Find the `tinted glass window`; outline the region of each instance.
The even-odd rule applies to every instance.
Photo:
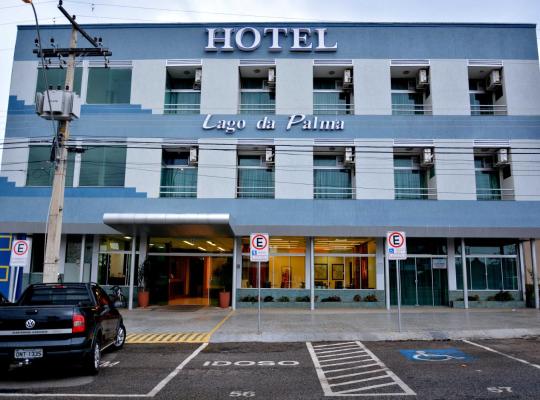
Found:
[[[86,288],[84,287],[75,287],[54,286],[50,287],[40,287],[32,289],[25,297],[21,299],[20,305],[68,305],[91,304],[92,301]]]

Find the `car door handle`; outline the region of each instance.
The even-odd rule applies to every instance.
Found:
[[[34,315],[38,313],[38,310],[36,309],[32,310],[28,310],[24,313],[27,315]]]

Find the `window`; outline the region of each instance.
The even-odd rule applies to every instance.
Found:
[[[471,115],[475,116],[484,115],[506,115],[506,107],[503,90],[502,81],[502,69],[495,69],[485,66],[469,66],[469,91]]]
[[[130,104],[132,69],[110,68],[90,68],[89,71],[87,96],[86,101],[89,104]]]
[[[518,290],[517,244],[506,240],[484,240],[480,239],[474,240],[466,240],[466,245],[465,249],[466,255],[467,269],[468,289],[473,290]],[[461,245],[460,241],[456,241],[456,271],[457,289],[463,290],[462,260],[460,256],[461,252]]]
[[[169,67],[167,69],[164,114],[199,114],[200,110],[200,99],[201,93],[200,89],[201,71],[200,67],[197,68],[193,67],[188,68],[182,67]]]
[[[126,162],[126,147],[108,147],[100,146],[98,147],[88,147],[83,150],[81,161],[80,179],[79,186],[124,186]]]
[[[265,161],[265,155],[238,155],[238,177],[237,198],[274,198],[274,170]]]
[[[29,146],[29,154],[26,184],[28,186],[51,186],[52,184],[55,170],[54,162],[50,162],[51,152],[51,146]],[[67,166],[65,186],[69,187],[73,186],[73,175],[75,154],[71,152],[68,152],[68,161]]]
[[[499,169],[495,168],[495,160],[493,155],[480,156],[475,156],[474,160],[475,166],[476,186],[477,200],[502,200],[502,195],[500,173]]]
[[[371,239],[353,238],[316,238],[314,245],[314,283],[316,289],[376,289],[376,252],[375,241]]]
[[[394,155],[394,173],[395,195],[395,199],[428,199],[428,192],[427,175],[426,170],[420,167],[418,156],[402,155]]]
[[[353,97],[352,85],[344,89],[342,78],[319,77],[315,77],[313,83],[314,86],[313,99],[314,114],[323,115],[345,115],[354,113]],[[316,71],[314,75],[319,75]]]
[[[98,261],[98,284],[103,285],[114,285],[125,286],[129,285],[131,261],[131,237],[101,236],[100,243]],[[136,253],[135,266],[138,266],[138,250]],[[137,282],[136,275],[134,281]],[[135,268],[135,273],[137,272],[137,268]]]
[[[339,155],[314,155],[314,198],[319,199],[352,199],[354,192],[352,185],[352,169],[344,167],[343,156]]]
[[[38,68],[38,77],[36,89],[36,92],[45,92],[47,88],[47,82],[49,87],[49,88],[56,89],[60,88],[63,89],[65,84],[66,68],[49,68],[45,70],[47,75],[46,81],[42,68]],[[81,89],[82,75],[82,68],[78,67],[75,70],[73,91],[80,96]]]
[[[429,92],[422,92],[417,90],[416,85],[416,78],[391,78],[391,85],[392,109],[392,115],[422,115],[429,111],[425,104],[425,99],[429,96]]]
[[[252,77],[241,77],[240,82],[240,114],[275,114],[275,93],[268,85],[268,81],[266,78]]]
[[[194,164],[190,164],[190,151],[182,151],[164,150],[162,160],[160,197],[176,197],[183,198],[196,197],[197,193],[197,168]]]
[[[270,237],[270,255],[268,263],[261,263],[261,287],[266,288],[301,289],[305,288],[305,250],[306,246],[305,239],[300,237]],[[254,288],[258,287],[257,280],[257,263],[249,261],[249,238],[242,238],[243,263],[242,270],[242,288]]]

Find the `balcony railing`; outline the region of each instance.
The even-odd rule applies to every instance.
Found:
[[[395,187],[395,200],[421,200],[436,199],[436,188],[407,188]]]
[[[168,89],[165,91],[164,114],[200,114],[200,91],[190,90]]]
[[[320,103],[318,104],[314,104],[314,111],[313,111],[315,115],[350,115],[354,114],[354,104],[326,104]]]
[[[254,186],[237,186],[237,198],[273,198],[275,197],[274,193],[275,189],[274,187]]]
[[[470,104],[471,112],[471,116],[488,115],[507,115],[507,105],[486,105]]]
[[[392,103],[392,115],[432,115],[432,105],[418,104],[396,103]]]
[[[164,114],[199,114],[200,112],[200,104],[164,104]]]
[[[160,197],[166,197],[187,198],[193,198],[197,196],[197,186],[160,186]]]
[[[241,103],[239,109],[239,114],[275,114],[275,104],[261,104],[245,103]]]
[[[314,199],[354,199],[355,189],[351,187],[346,187],[324,186],[314,186]]]
[[[478,187],[476,191],[477,195],[477,200],[514,200],[514,189],[479,189]]]

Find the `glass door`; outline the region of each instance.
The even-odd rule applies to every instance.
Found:
[[[417,282],[417,305],[434,305],[433,298],[433,286],[431,262],[431,258],[416,258]]]

